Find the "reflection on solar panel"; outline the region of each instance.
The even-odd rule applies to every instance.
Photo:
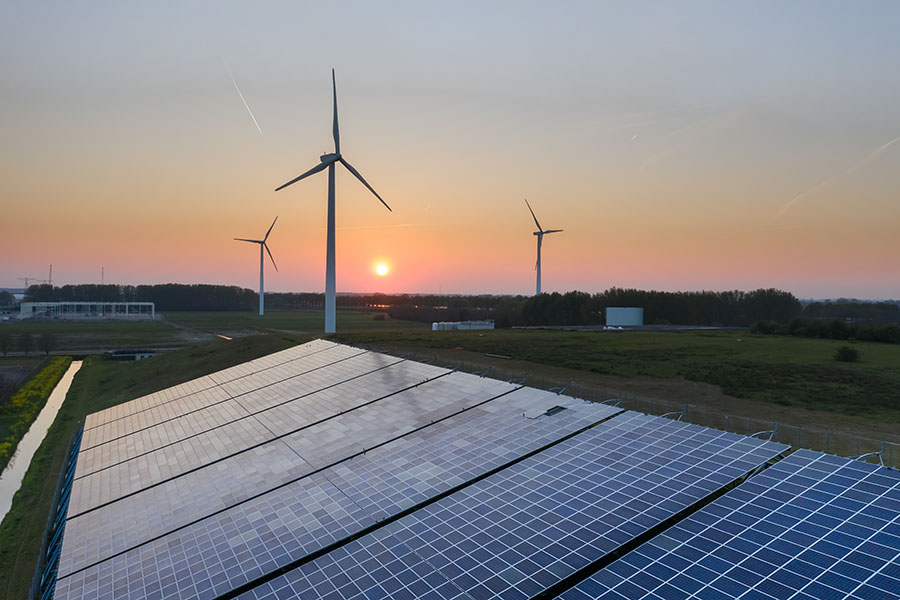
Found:
[[[211,562],[226,564],[239,560],[241,566],[224,570],[219,583],[207,582],[216,593],[226,591],[291,562],[392,515],[483,474],[618,412],[610,407],[586,403],[531,389],[518,389],[496,399],[399,438],[380,447],[224,511],[66,577],[72,571],[92,562],[92,557],[82,558],[79,552],[60,569],[65,590],[81,589],[85,581],[99,580],[120,569],[133,568],[143,573],[139,586],[127,589],[129,598],[143,597],[150,585],[158,582],[163,565],[174,565],[180,557],[201,556],[206,548]],[[195,578],[177,579],[166,588],[166,597],[190,597],[199,590]],[[567,408],[557,416],[540,419],[525,419],[521,413],[536,408],[547,410],[557,404]],[[76,535],[115,540],[109,532],[98,536],[92,527],[82,527]],[[96,546],[96,542],[79,542],[80,547]],[[214,544],[215,540],[230,540],[228,544]],[[103,528],[102,521],[92,525]]]
[[[191,597],[222,594],[388,517],[491,471],[620,411],[551,394],[317,340],[250,368],[233,368],[91,417],[72,493],[58,575],[56,598]],[[557,405],[567,408],[552,416],[538,417]]]
[[[784,450],[784,446],[661,418],[626,412],[425,506],[373,533],[362,537],[249,590],[242,598],[384,598],[413,597],[530,598],[620,547],[624,543],[744,475]]]
[[[883,600],[900,597],[900,472],[858,461],[801,450],[765,470],[698,512],[559,596],[564,600],[662,598],[805,600],[832,599]]]

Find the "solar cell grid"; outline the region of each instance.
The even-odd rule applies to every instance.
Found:
[[[655,417],[627,412],[418,510],[388,526],[396,548],[411,550],[422,569],[416,580],[416,597],[442,589],[460,590],[475,598],[530,598],[703,497],[782,451],[783,446]],[[246,593],[245,598],[303,597],[326,598],[331,591],[312,576],[332,559],[322,557]],[[368,598],[385,591],[394,598],[392,589],[410,584],[386,568],[368,576],[366,589],[348,588],[339,598]],[[358,567],[371,558],[370,546],[384,541],[365,535],[341,549],[340,560],[345,569]],[[699,466],[692,481],[674,481],[679,472],[671,469],[674,461],[684,470]],[[665,454],[666,461],[654,460]]]
[[[309,343],[293,347],[280,352],[183,383],[89,415],[85,418],[85,433],[100,425],[144,411],[160,405],[180,401],[189,395],[213,388],[222,383],[258,373],[267,368],[265,364],[279,365],[302,359],[306,361],[319,352],[330,351],[342,354],[355,349],[323,340],[314,340]]]
[[[858,461],[802,450],[786,458],[559,597],[568,600],[671,597],[679,593],[683,598],[846,598],[863,599],[896,597],[900,588],[900,473]]]
[[[460,414],[321,472],[321,476],[341,489],[337,512],[349,512],[350,521],[367,526],[477,476],[614,413],[619,409],[562,398],[542,391],[522,389]],[[266,536],[277,521],[277,539],[269,550],[254,549],[242,568],[228,569],[223,577],[232,588],[247,582],[261,570],[272,569],[322,547],[334,539],[348,533],[324,502],[313,506],[297,501],[298,493],[308,493],[310,484],[307,478],[226,511],[68,578],[64,575],[98,558],[96,551],[82,561],[82,555],[89,545],[101,546],[104,540],[90,527],[81,529],[81,545],[65,549],[79,558],[60,568],[66,590],[83,590],[85,583],[99,579],[120,565],[134,564],[133,556],[139,556],[139,568],[152,572],[156,565],[174,563],[176,554],[206,554],[212,564],[225,563],[249,548],[250,541]],[[548,409],[556,403],[571,407],[554,417],[534,420],[521,417],[522,410],[538,406]],[[169,597],[181,597],[194,583],[188,579],[169,589]],[[237,540],[228,531],[237,526],[244,536]],[[217,540],[214,554],[208,553],[210,540]],[[345,501],[354,503],[351,511],[345,508]],[[229,543],[223,545],[223,534]]]
[[[216,461],[228,461],[232,456],[283,434],[272,433],[257,416],[251,416],[164,447],[124,462],[116,463],[74,481],[69,514],[75,514],[153,486],[174,477],[183,476]],[[291,414],[295,428],[305,427],[353,409],[384,396],[388,397],[404,386],[413,386],[423,382],[425,377],[435,372],[434,367],[406,361],[393,363],[386,369],[391,371],[390,378],[380,371],[346,381],[336,386],[311,394],[291,403]],[[216,469],[225,469],[228,465],[216,462]],[[449,371],[438,371],[444,375]]]
[[[147,465],[151,469],[156,463],[135,460],[76,481],[73,487],[66,540],[81,548],[72,560],[87,564],[102,557],[101,552],[113,553],[185,524],[302,475],[327,464],[318,454],[324,453],[333,460],[339,460],[362,448],[352,436],[336,437],[329,431],[367,430],[365,437],[373,446],[436,419],[456,412],[514,388],[510,384],[467,376],[478,381],[481,389],[471,388],[465,398],[435,395],[430,382],[376,402],[378,410],[351,410],[306,429],[302,433],[306,438],[332,440],[328,443],[307,445],[301,455],[309,458],[309,463],[288,450],[282,441],[232,456],[217,464],[188,473],[160,486],[148,487],[148,482],[160,479],[186,464],[207,464],[211,458],[253,442],[254,437],[267,433],[251,420],[238,421],[219,430],[223,431],[241,425],[241,438],[219,436],[210,441],[215,445],[195,444],[185,448],[202,456],[193,458],[174,454],[182,445],[171,446],[153,454],[161,465],[155,471],[135,473],[134,469]],[[119,494],[119,500],[85,514],[79,514],[115,499],[105,489]],[[197,502],[197,494],[206,490],[208,500]],[[416,368],[406,368],[404,372],[416,374]],[[146,516],[141,513],[151,510],[155,514]],[[269,465],[268,458],[270,453],[275,460]],[[156,513],[164,513],[162,523]],[[267,461],[255,468],[253,463]],[[133,494],[123,498],[126,491]]]
[[[394,364],[400,363],[402,359],[393,359],[389,362],[370,354],[357,355],[315,368],[314,372],[308,371],[255,391],[248,395],[231,397],[219,388],[217,393],[226,397],[211,396],[209,401],[203,396],[212,390],[193,395],[184,404],[199,406],[163,422],[142,428],[133,420],[143,419],[147,412],[114,422],[124,428],[133,429],[132,433],[103,444],[82,446],[76,475],[80,477],[184,440],[186,444],[195,444],[197,436],[206,433],[212,438],[218,437],[220,428],[241,419],[247,419],[253,413],[244,406],[251,405],[256,413],[281,404],[295,402],[313,402],[306,399],[315,394],[333,395],[336,390],[344,391],[348,380],[370,374]],[[171,405],[166,405],[153,410],[170,409]],[[292,406],[286,409],[293,412],[296,407]],[[426,376],[417,372],[416,377]]]

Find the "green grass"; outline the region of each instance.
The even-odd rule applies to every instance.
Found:
[[[137,397],[310,340],[312,336],[290,335],[250,336],[227,342],[222,340],[164,354],[147,360],[132,362],[118,362],[95,356],[88,358],[76,377],[54,423],[34,457],[20,489],[15,495],[12,507],[0,526],[0,598],[18,599],[27,597],[40,549],[44,529],[67,445],[86,415]]]
[[[626,377],[645,376],[664,378],[679,377],[720,386],[725,393],[733,396],[770,401],[778,404],[825,410],[900,423],[900,346],[874,343],[854,343],[861,356],[859,363],[841,363],[834,360],[835,349],[846,341],[756,335],[740,332],[615,332],[593,333],[523,330],[495,330],[460,332],[339,333],[335,340],[384,348],[463,348],[471,351],[504,355],[537,363]]]
[[[311,310],[267,310],[264,316],[259,316],[256,311],[190,312],[165,312],[165,318],[170,322],[183,326],[216,333],[229,333],[283,331],[316,333],[324,331],[324,312]],[[338,310],[336,317],[336,326],[338,330],[387,330],[430,329],[430,324],[401,320],[376,320],[374,314]]]
[[[78,321],[50,320],[48,321],[26,321],[3,324],[3,330],[11,334],[13,339],[10,351],[19,352],[18,337],[21,332],[30,332],[32,336],[32,346],[30,354],[43,355],[39,347],[40,336],[45,332],[55,335],[55,343],[51,351],[81,351],[104,350],[112,348],[176,346],[183,345],[182,336],[177,330],[160,321]]]

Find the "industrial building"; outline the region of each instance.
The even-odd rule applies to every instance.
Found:
[[[128,320],[155,319],[155,302],[119,302],[79,301],[77,302],[22,302],[20,306],[20,319],[62,319],[73,320],[96,319],[123,319]]]

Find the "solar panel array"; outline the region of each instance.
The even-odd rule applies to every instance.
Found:
[[[842,599],[881,600],[900,597],[900,474],[896,470],[806,450],[799,450],[612,564],[560,596],[563,600],[686,599],[720,600],[735,598],[782,600]]]
[[[530,598],[619,548],[623,544],[745,474],[785,449],[781,445],[628,411],[403,517],[375,534],[364,536],[323,557],[311,561],[248,592],[243,598],[397,598],[401,589],[408,588],[413,597]],[[346,572],[366,572],[365,578],[355,578],[334,590],[321,584],[335,562]],[[414,581],[399,565],[414,559]]]
[[[87,417],[73,485],[57,577],[56,598],[321,598],[331,600],[402,598],[526,599],[556,594],[565,599],[606,598],[874,598],[900,586],[900,504],[896,472],[802,450],[784,459],[785,446],[663,418],[639,414],[317,339],[117,406]],[[710,499],[771,460],[773,465],[709,504]]]
[[[243,366],[137,400],[89,418],[70,505],[57,584],[57,598],[176,597],[216,596],[385,518],[619,412],[615,409],[560,397],[554,394],[320,341],[271,356],[254,367]],[[529,419],[559,405],[567,408],[559,414]]]

